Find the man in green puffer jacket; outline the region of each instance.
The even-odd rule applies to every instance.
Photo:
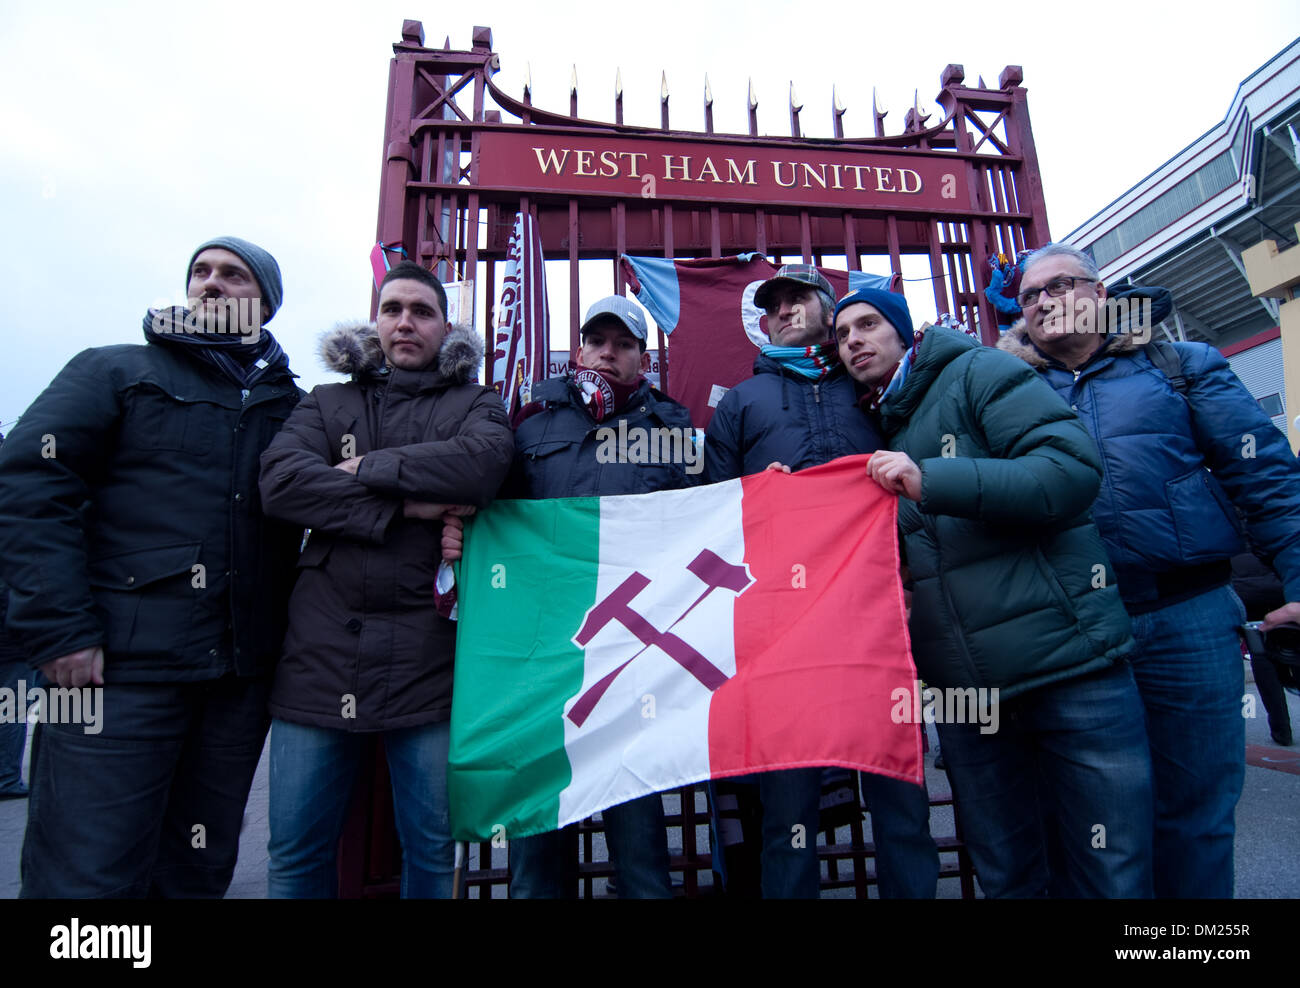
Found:
[[[935,697],[940,741],[981,885],[988,896],[1150,897],[1151,891],[1152,780],[1141,703],[1125,656],[1133,647],[1128,623],[1090,508],[1102,478],[1096,447],[1064,402],[1027,367],[950,329],[932,326],[917,336],[902,296],[869,288],[845,296],[836,307],[835,328],[840,357],[859,387],[863,412],[878,418],[891,450],[873,454],[867,470],[875,481],[900,496],[899,525],[913,586],[910,632],[918,670]],[[975,701],[999,704],[996,717],[971,716]]]

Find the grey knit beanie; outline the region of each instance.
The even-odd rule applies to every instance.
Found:
[[[233,236],[222,236],[205,242],[195,249],[187,265],[186,285],[196,257],[205,249],[220,248],[234,253],[246,263],[257,281],[262,293],[262,300],[270,311],[264,321],[269,322],[281,305],[283,292],[280,270],[274,257],[264,249],[248,241]]]

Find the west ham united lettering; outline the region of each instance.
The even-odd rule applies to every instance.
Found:
[[[606,193],[617,196],[816,205],[952,211],[971,208],[971,196],[963,162],[892,151],[852,152],[773,146],[619,138],[581,139],[571,135],[491,132],[481,134],[477,181],[483,186],[541,192]]]

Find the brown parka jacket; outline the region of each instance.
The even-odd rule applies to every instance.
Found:
[[[404,499],[485,506],[497,493],[514,453],[513,436],[498,394],[472,381],[483,353],[477,334],[457,327],[446,335],[435,367],[417,372],[386,367],[374,326],[341,326],[322,338],[321,355],[328,368],[352,375],[350,382],[318,386],[302,401],[261,458],[260,492],[267,515],[310,528],[289,609],[289,626],[271,697],[271,715],[292,722],[352,731],[381,731],[438,722],[450,716],[456,626],[434,610],[434,579],[440,560],[441,523],[403,517]],[[352,456],[363,457],[355,476],[333,466]]]

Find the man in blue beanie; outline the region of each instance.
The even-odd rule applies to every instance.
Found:
[[[302,530],[264,517],[258,490],[259,457],[300,399],[285,354],[261,325],[273,317],[283,297],[279,266],[266,250],[239,238],[223,237],[200,244],[187,266],[187,307],[147,312],[143,321],[144,342],[87,349],[73,358],[29,408],[0,449],[0,577],[9,587],[8,630],[20,641],[29,664],[43,675],[43,715],[34,735],[28,820],[22,856],[22,897],[222,897],[233,875],[243,810],[267,729],[270,674],[278,657]]]
[[[889,447],[871,455],[869,477],[899,497],[899,531],[913,586],[910,628],[913,656],[930,700],[967,842],[986,897],[1149,897],[1152,892],[1152,787],[1141,701],[1126,656],[1134,648],[1128,622],[1090,509],[1102,479],[1097,451],[1071,409],[1027,366],[952,329],[933,325],[916,334],[901,295],[865,289],[841,298],[834,315],[838,354],[860,393],[860,408],[886,435]],[[870,717],[898,716],[882,702]]]

